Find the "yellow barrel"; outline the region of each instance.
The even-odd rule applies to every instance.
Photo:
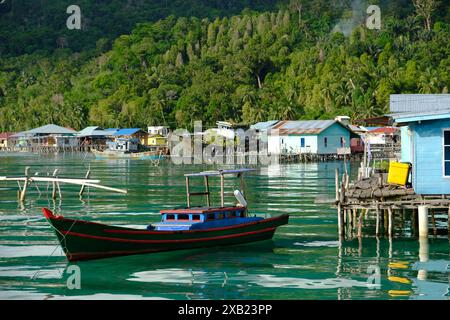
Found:
[[[410,171],[411,165],[408,163],[390,162],[389,166],[388,181],[389,184],[394,184],[404,186],[408,182],[408,178]]]

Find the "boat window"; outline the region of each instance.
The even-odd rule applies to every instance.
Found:
[[[217,214],[217,219],[223,219],[224,218],[224,214],[225,213],[221,212]]]
[[[199,214],[195,214],[193,215],[192,216],[192,220],[197,221],[201,220],[201,218]]]
[[[171,214],[167,214],[169,215],[166,215],[166,220],[175,220],[175,215]]]
[[[178,216],[178,220],[189,220],[189,215],[187,214],[179,214]]]
[[[214,220],[215,218],[215,214],[213,213],[211,213],[207,215],[207,220]]]
[[[241,211],[236,211],[236,217],[241,217]]]
[[[236,211],[232,211],[234,212],[231,212],[230,216],[232,217],[236,217],[237,215],[236,216]]]

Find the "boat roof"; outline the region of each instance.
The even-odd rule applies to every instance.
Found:
[[[229,174],[236,174],[254,171],[256,171],[256,169],[244,168],[240,168],[242,169],[219,170],[213,171],[205,171],[197,173],[195,173],[185,174],[185,177],[190,177],[209,176],[217,176]]]
[[[246,208],[242,207],[232,206],[229,206],[225,207],[197,207],[185,208],[165,209],[160,211],[161,214],[205,214],[215,212],[230,211],[239,210],[243,210]]]

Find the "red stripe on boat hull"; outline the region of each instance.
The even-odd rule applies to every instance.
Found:
[[[100,240],[107,241],[115,242],[136,243],[155,243],[159,244],[170,243],[187,243],[194,242],[209,241],[225,239],[234,238],[249,235],[272,231],[276,230],[275,226],[270,228],[262,229],[260,230],[235,234],[221,236],[200,238],[184,239],[155,240],[147,240],[127,239],[107,237],[90,235],[68,231],[63,230],[59,231],[64,235],[68,235],[78,237]]]

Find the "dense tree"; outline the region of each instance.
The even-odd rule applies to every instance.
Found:
[[[389,95],[395,93],[447,93],[450,86],[450,5],[441,1],[430,22],[429,30],[423,30],[413,0],[379,1],[383,14],[382,30],[369,30],[357,23],[348,37],[332,30],[347,13],[352,1],[320,1],[293,0],[262,8],[262,12],[248,9],[234,15],[226,15],[238,8],[237,1],[231,1],[229,7],[217,0],[196,17],[187,9],[186,16],[169,14],[171,10],[161,7],[160,14],[167,13],[165,18],[157,21],[137,24],[131,32],[122,34],[113,41],[109,33],[95,31],[89,39],[95,46],[76,49],[73,36],[66,37],[68,44],[43,46],[44,50],[37,50],[41,46],[28,39],[35,37],[26,27],[21,30],[14,23],[6,28],[8,40],[0,45],[5,52],[0,60],[0,131],[22,130],[52,122],[79,129],[87,125],[99,125],[105,127],[143,127],[160,124],[191,129],[195,120],[203,120],[205,127],[211,127],[218,120],[250,123],[276,119],[324,119],[346,114],[355,119],[383,114],[388,111]],[[91,7],[99,21],[89,21],[92,29],[100,20],[105,27],[117,28],[107,13],[123,7],[116,1],[95,1],[104,5]],[[16,0],[14,11],[0,14],[16,17],[20,23],[29,9]],[[61,4],[58,0],[45,10],[44,18]],[[135,13],[139,0],[123,12]],[[113,15],[116,22],[125,18],[118,12]],[[62,34],[49,32],[49,37]],[[36,12],[42,13],[36,4]],[[16,42],[20,35],[23,41]]]

